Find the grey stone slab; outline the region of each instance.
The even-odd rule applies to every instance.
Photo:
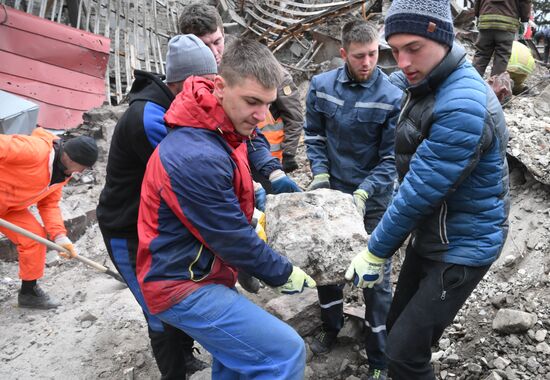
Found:
[[[317,281],[318,285],[336,284],[345,282],[344,274],[353,257],[367,246],[368,236],[364,228],[363,219],[354,205],[352,196],[335,190],[320,189],[314,191],[273,195],[268,195],[266,209],[266,229],[269,245],[276,250],[290,259],[293,264],[302,268]]]

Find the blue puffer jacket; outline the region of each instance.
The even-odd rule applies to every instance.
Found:
[[[307,97],[306,105],[305,142],[313,174],[330,173],[331,188],[350,193],[359,188],[364,189],[370,197],[391,191],[396,177],[394,155],[395,124],[399,113],[402,91],[391,83],[386,75],[378,67],[366,82],[357,83],[351,80],[345,66],[313,77]]]
[[[390,257],[412,232],[412,245],[423,257],[438,261],[471,266],[481,266],[490,264],[499,256],[506,238],[508,229],[509,197],[508,170],[505,151],[509,139],[502,109],[492,90],[488,87],[465,57],[464,49],[455,43],[451,51],[421,84],[407,88],[407,98],[396,129],[396,165],[400,183],[399,190],[379,224],[373,232],[369,244],[369,250],[378,257]]]

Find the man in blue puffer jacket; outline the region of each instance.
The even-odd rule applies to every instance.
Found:
[[[382,280],[384,263],[411,233],[410,240],[387,320],[388,336],[386,349],[391,377],[395,380],[436,379],[430,364],[431,347],[439,338],[502,250],[508,231],[509,196],[508,169],[505,154],[508,138],[503,112],[494,94],[465,57],[465,50],[453,40],[453,27],[449,2],[432,0],[394,0],[385,20],[385,33],[401,72],[399,76],[406,85],[407,96],[396,129],[396,165],[400,187],[380,222],[372,234],[367,249],[354,258],[345,276],[361,287],[370,287]]]
[[[341,54],[346,64],[337,69],[315,76],[312,80],[306,103],[305,143],[314,178],[309,189],[330,188],[353,195],[356,206],[363,217],[366,231],[370,234],[381,218],[390,201],[396,177],[394,151],[395,129],[402,93],[377,66],[378,56],[378,33],[375,27],[363,20],[353,20],[343,25]],[[369,362],[369,379],[384,379],[387,366],[385,354],[386,330],[385,324],[391,301],[391,288],[390,281],[391,263],[388,259],[385,267],[386,275],[384,282],[371,289],[364,289],[365,310],[365,344]],[[310,348],[316,354],[328,352],[336,341],[336,337],[343,324],[343,285],[326,285],[318,287],[321,310],[322,330],[312,341]]]

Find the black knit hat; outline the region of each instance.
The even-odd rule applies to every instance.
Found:
[[[71,160],[77,163],[87,167],[91,167],[96,161],[98,157],[98,148],[94,139],[88,136],[80,136],[68,140],[64,142],[63,147],[64,152],[68,155]]]
[[[452,47],[454,38],[453,23],[449,0],[394,0],[389,9],[385,21],[385,37],[387,41],[391,35],[401,33],[418,35]]]

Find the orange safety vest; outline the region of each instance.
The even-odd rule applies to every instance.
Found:
[[[270,144],[270,150],[272,155],[282,161],[283,150],[282,149],[282,144],[284,140],[284,124],[281,118],[274,119],[273,115],[268,111],[267,115],[265,120],[258,124],[258,127],[266,137]]]

